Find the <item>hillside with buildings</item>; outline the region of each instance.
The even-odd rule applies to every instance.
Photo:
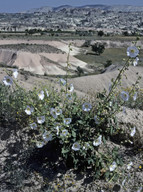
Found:
[[[74,31],[96,31],[103,30],[107,35],[112,33],[117,34],[122,34],[125,30],[130,34],[138,33],[142,35],[143,33],[143,7],[125,6],[117,6],[95,5],[88,5],[80,7],[74,7],[66,5],[65,6],[55,7],[57,8],[47,7],[43,7],[27,11],[20,13],[0,13],[0,32],[15,31],[20,32],[31,29],[49,30]]]

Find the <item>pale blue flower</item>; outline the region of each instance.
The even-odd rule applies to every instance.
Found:
[[[72,146],[72,150],[77,151],[79,151],[81,146],[80,145],[78,142],[75,142]]]
[[[44,99],[44,91],[43,90],[39,92],[38,95],[39,99],[42,100]]]
[[[68,100],[72,100],[72,98],[71,94],[67,93],[66,96]]]
[[[52,134],[50,132],[46,131],[45,131],[42,136],[45,142],[48,142],[52,140],[53,138],[52,139]]]
[[[3,83],[7,86],[11,86],[13,83],[13,79],[9,76],[5,76],[3,80]]]
[[[86,102],[87,103],[83,103],[82,108],[82,110],[86,112],[90,111],[92,107],[91,104]]]
[[[68,135],[68,131],[65,129],[61,131],[63,132],[59,135],[63,136],[67,136]]]
[[[35,129],[34,130],[37,128],[37,124],[35,122],[30,124],[31,129]]]
[[[41,117],[37,117],[37,121],[39,124],[43,124],[45,121],[45,116],[39,116]]]
[[[65,125],[69,125],[71,123],[72,119],[70,118],[64,118],[64,123]]]
[[[120,95],[121,97],[124,101],[128,101],[129,100],[129,96],[128,92],[124,91],[122,91]]]
[[[55,110],[57,115],[61,115],[62,113],[62,109],[61,109],[57,107]]]
[[[31,115],[34,111],[34,108],[29,106],[30,105],[28,105],[25,110],[25,111],[27,115]]]
[[[128,47],[127,50],[127,56],[132,57],[130,58],[135,58],[137,55],[138,57],[139,51],[137,48],[138,47],[132,46],[130,47]]]
[[[50,111],[51,116],[52,115],[55,120],[57,117],[56,109],[55,108],[51,108]]]

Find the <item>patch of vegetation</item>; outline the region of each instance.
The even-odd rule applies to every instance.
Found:
[[[22,43],[20,44],[14,44],[4,45],[0,45],[0,49],[12,49],[18,51],[27,51],[33,53],[41,52],[52,53],[62,53],[62,51],[61,50],[49,45],[46,45],[42,46],[44,45],[33,44],[25,43],[27,44]]]
[[[12,78],[12,74],[7,71],[7,76],[4,77],[3,82],[0,86],[0,106],[1,110],[0,117],[2,121],[12,122],[16,122],[21,125],[21,127],[29,126],[29,136],[31,140],[31,146],[35,145],[35,150],[31,152],[30,156],[25,160],[28,166],[32,166],[31,169],[40,173],[43,167],[43,178],[45,169],[50,166],[54,167],[56,163],[60,161],[67,168],[71,168],[76,171],[82,172],[86,174],[87,172],[95,179],[102,179],[108,182],[112,181],[115,183],[120,181],[124,181],[124,170],[120,169],[124,164],[120,154],[120,148],[114,145],[109,144],[112,140],[111,138],[118,134],[122,130],[118,125],[116,115],[126,103],[135,93],[138,83],[139,78],[132,87],[129,92],[122,90],[119,94],[116,89],[120,84],[122,76],[129,66],[130,62],[133,62],[138,54],[138,50],[135,46],[128,48],[128,58],[119,72],[115,80],[113,79],[109,88],[109,92],[104,91],[95,95],[94,99],[82,98],[78,98],[74,90],[73,84],[68,84],[69,70],[70,69],[69,58],[71,49],[69,45],[69,51],[67,59],[66,79],[59,79],[59,83],[62,87],[59,91],[53,87],[47,86],[42,86],[26,92],[22,87],[19,86],[16,80]],[[135,134],[130,127],[128,131],[130,136],[126,139],[126,143],[130,144],[130,138]],[[12,170],[10,177],[14,177],[13,181],[20,176]],[[60,187],[55,186],[51,190],[58,191]],[[116,184],[113,189],[121,187]],[[121,144],[119,140],[116,140],[116,143]],[[21,178],[23,178],[23,171],[21,174]],[[13,185],[17,184],[17,182],[13,182]],[[35,160],[35,164],[31,163]]]

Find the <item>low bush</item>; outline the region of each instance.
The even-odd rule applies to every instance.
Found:
[[[94,100],[85,98],[81,99],[77,97],[76,93],[74,93],[74,87],[72,84],[68,84],[68,72],[69,62],[67,59],[67,75],[66,80],[62,79],[59,79],[59,83],[62,88],[58,91],[51,87],[44,86],[27,92],[17,84],[16,80],[12,79],[11,73],[4,77],[3,82],[5,85],[0,85],[0,102],[1,112],[0,117],[9,121],[12,117],[17,121],[21,122],[21,125],[25,126],[27,125],[33,131],[33,135],[30,141],[34,142],[36,147],[41,148],[45,147],[49,144],[53,146],[53,151],[58,151],[59,155],[68,167],[72,167],[79,170],[85,170],[90,169],[92,175],[96,178],[117,179],[118,171],[118,167],[123,165],[123,163],[120,156],[118,155],[119,149],[108,145],[111,136],[120,129],[117,124],[116,115],[126,103],[135,90],[138,80],[129,92],[123,90],[118,94],[116,90],[117,86],[120,85],[120,81],[124,73],[128,68],[129,64],[135,60],[139,53],[139,52],[135,45],[127,49],[128,58],[123,67],[120,71],[116,79],[111,82],[111,86],[109,88],[109,92],[104,91],[95,96]]]

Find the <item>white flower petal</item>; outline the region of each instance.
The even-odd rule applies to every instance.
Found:
[[[116,162],[115,161],[110,165],[109,169],[111,172],[114,171],[117,166]]]
[[[100,135],[93,143],[94,146],[99,146],[102,142],[102,136]]]
[[[136,127],[132,128],[131,131],[130,136],[133,137],[135,135],[136,131]]]
[[[131,166],[133,165],[133,162],[130,162],[127,166],[128,171],[130,168],[131,170]]]
[[[18,71],[19,70],[15,69],[14,68],[13,73],[14,78],[17,78],[18,76]]]
[[[37,141],[36,144],[37,148],[41,148],[46,144],[42,141]]]
[[[72,93],[74,91],[74,87],[73,84],[70,84],[68,87],[68,92]]]
[[[39,92],[38,95],[39,99],[42,100],[44,99],[44,91],[43,90]]]

